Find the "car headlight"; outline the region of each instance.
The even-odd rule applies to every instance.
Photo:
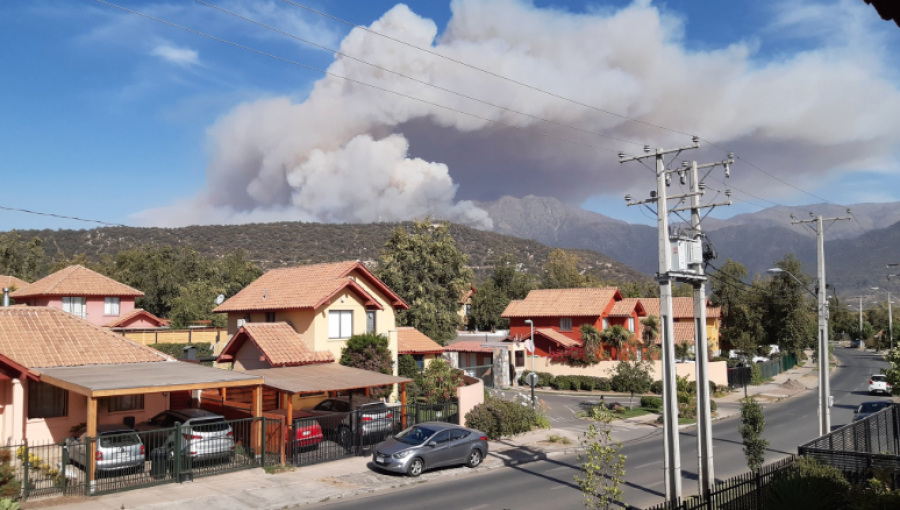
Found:
[[[399,459],[405,458],[412,454],[412,450],[408,449],[394,454],[393,457]]]

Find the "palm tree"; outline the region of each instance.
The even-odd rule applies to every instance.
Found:
[[[634,334],[625,328],[619,325],[615,325],[606,329],[601,332],[601,337],[604,343],[614,346],[617,350],[617,359],[622,360],[622,352],[626,345],[630,345],[634,339]]]
[[[580,332],[585,352],[592,356],[593,359],[598,360],[603,356],[599,357],[595,354],[602,348],[603,341],[601,332],[594,326],[590,324],[582,324],[580,327]]]
[[[675,344],[675,352],[676,358],[680,358],[684,362],[686,357],[690,354],[690,345],[686,342],[680,342]]]
[[[660,325],[659,318],[655,315],[650,315],[640,320],[641,328],[641,336],[644,346],[646,346],[648,356],[652,359],[655,353],[658,355],[659,350],[656,345],[656,341],[659,336]]]

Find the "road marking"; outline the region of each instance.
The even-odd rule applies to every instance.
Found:
[[[488,507],[488,505],[487,504],[483,504],[478,506],[472,507],[463,510],[476,510]]]
[[[638,466],[632,467],[628,467],[628,469],[640,469],[662,463],[662,461],[655,461],[650,463],[649,463]]]

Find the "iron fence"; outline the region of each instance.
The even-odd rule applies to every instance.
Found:
[[[791,369],[797,365],[797,357],[792,354],[786,354],[765,362],[754,363],[759,368],[762,378],[769,379],[774,377]],[[753,369],[749,366],[741,366],[727,369],[728,385],[732,388],[738,388],[750,384]]]
[[[286,433],[286,461],[294,465],[307,465],[355,456],[368,456],[372,454],[374,447],[392,435],[396,434],[408,427],[421,423],[432,421],[448,423],[460,423],[458,402],[454,401],[432,405],[420,402],[357,410],[350,412],[295,418]]]
[[[851,482],[859,481],[877,470],[884,476],[890,476],[896,484],[900,484],[900,404],[893,404],[888,407],[863,419],[856,421],[800,446],[799,453],[814,458],[821,463],[830,465],[840,469]]]
[[[795,458],[791,456],[763,467],[758,471],[745,473],[729,479],[716,485],[708,497],[697,496],[682,500],[668,501],[652,507],[646,510],[765,510],[768,491],[773,482],[782,476],[789,475],[797,470]]]
[[[751,371],[750,367],[736,367],[732,368],[727,369],[728,386],[733,389],[743,387],[750,384],[751,375]]]

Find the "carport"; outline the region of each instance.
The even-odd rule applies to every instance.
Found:
[[[105,397],[152,394],[157,393],[243,387],[253,387],[252,416],[261,416],[262,386],[264,380],[262,376],[207,367],[195,364],[173,361],[145,362],[30,369],[41,381],[87,397],[86,431],[88,437],[97,437],[97,420],[98,400]],[[94,480],[94,466],[91,461],[87,480]],[[254,434],[254,440],[258,445],[261,439],[258,428]],[[90,458],[94,456],[95,443],[93,443]]]

